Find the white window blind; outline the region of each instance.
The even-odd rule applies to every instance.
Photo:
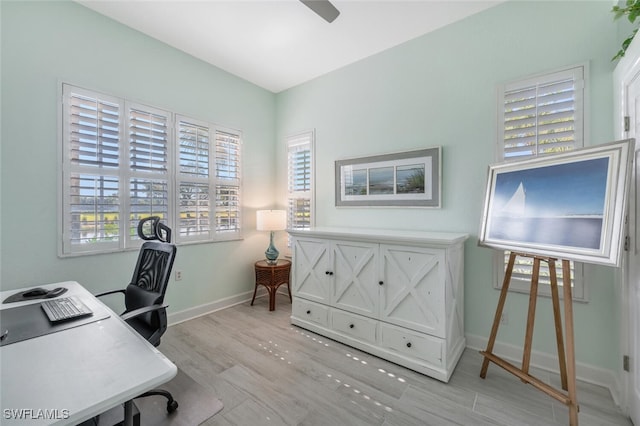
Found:
[[[507,160],[564,152],[583,145],[584,123],[583,117],[584,67],[580,66],[571,69],[534,77],[504,85],[500,89],[501,142],[500,146],[501,158]]]
[[[509,289],[511,290],[528,293],[529,291],[533,269],[533,259],[525,257],[517,256],[513,268]],[[572,295],[574,300],[580,300],[585,301],[586,297],[584,289],[582,273],[583,266],[572,261],[570,263],[570,271],[572,283]],[[550,296],[550,272],[547,262],[540,262],[539,279],[539,294]],[[505,269],[509,259],[509,253],[504,251],[504,256],[501,260],[498,267],[502,269],[502,273],[499,278],[500,281],[496,287],[501,288]],[[563,272],[561,259],[555,262],[557,281],[561,287],[563,283]]]
[[[499,87],[498,106],[499,125],[498,156],[499,161],[519,160],[569,151],[584,146],[585,83],[587,71],[586,64],[554,72],[538,75],[507,83]],[[529,293],[533,264],[533,259],[518,256],[513,270],[509,289]],[[586,300],[582,265],[571,262],[573,296],[575,300]],[[540,262],[539,294],[550,295],[550,274],[547,262]],[[509,259],[509,252],[496,254],[496,269],[501,273],[497,273],[496,287],[501,288],[505,269]],[[563,274],[561,262],[556,262],[557,281],[562,286]]]
[[[62,98],[62,141],[60,254],[67,255],[122,250],[140,245],[136,227],[140,219],[153,215],[160,216],[167,225],[174,229],[174,241],[179,243],[224,240],[240,237],[241,135],[239,131],[224,129],[170,112],[69,85],[63,83]],[[216,217],[215,227],[210,222],[210,217]]]
[[[148,216],[159,216],[167,223],[169,216],[169,187],[167,179],[146,179],[145,178],[130,178],[129,193],[129,199],[130,203],[129,208],[130,212],[129,219],[129,237],[133,240],[138,240],[137,229],[139,220]]]
[[[119,167],[120,154],[119,145],[120,133],[119,123],[122,106],[116,100],[112,100],[106,97],[100,99],[85,95],[81,91],[69,94],[67,113],[70,125],[67,127],[69,142],[68,146],[71,163],[75,166],[82,166],[104,168],[115,168]]]
[[[128,127],[129,135],[129,154],[131,170],[138,171],[144,171],[166,173],[168,168],[168,124],[169,118],[167,113],[158,111],[157,112],[143,111],[135,107],[129,107],[129,123]]]
[[[239,229],[240,217],[239,198],[240,200],[239,188],[238,186],[228,185],[216,185],[216,231],[221,232],[237,232]]]
[[[313,158],[314,132],[312,131],[296,135],[287,138],[288,163],[288,203],[287,207],[288,213],[288,228],[293,229],[309,229],[313,224]]]
[[[65,92],[64,114],[65,118],[63,130],[66,141],[64,155],[67,160],[64,164],[63,175],[65,182],[63,194],[64,203],[63,207],[64,249],[70,252],[72,247],[89,248],[98,246],[105,249],[111,249],[120,245],[121,237],[121,229],[119,225],[122,207],[120,166],[122,159],[122,151],[120,143],[122,136],[121,120],[124,108],[124,103],[110,96],[96,96],[83,90]]]
[[[179,185],[179,202],[178,233],[183,239],[195,241],[209,238],[212,233],[210,222],[211,207],[210,200],[210,192],[213,182],[210,171],[212,155],[210,143],[211,137],[210,127],[205,123],[197,122],[184,117],[178,117],[178,125],[177,129],[178,139]]]
[[[240,227],[240,185],[241,179],[240,170],[240,154],[241,150],[240,135],[229,131],[221,130],[216,130],[215,134],[216,148],[216,231],[223,233],[234,233],[239,231]]]
[[[124,179],[128,179],[129,186],[128,223],[127,235],[129,242],[139,240],[137,233],[137,225],[140,219],[153,215],[160,216],[167,224],[169,219],[169,176],[168,172],[170,167],[169,148],[171,113],[142,105],[125,103],[127,114],[126,125],[128,136],[129,167],[120,169]]]

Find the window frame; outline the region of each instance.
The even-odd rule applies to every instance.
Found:
[[[166,216],[163,222],[175,231],[172,233],[173,243],[181,245],[199,243],[207,243],[243,239],[242,204],[242,183],[243,137],[241,131],[217,125],[182,114],[132,101],[125,98],[61,81],[59,85],[58,132],[58,200],[57,207],[58,221],[58,257],[69,257],[135,250],[141,246],[144,241],[131,234],[133,215],[131,210],[133,203],[132,179],[166,182]],[[208,159],[209,177],[206,181],[208,192],[209,232],[193,239],[180,235],[180,184],[185,180],[180,174],[180,145],[179,124],[181,119],[206,126],[209,132]],[[81,171],[88,175],[118,177],[118,241],[85,244],[72,241],[71,175]],[[76,94],[95,100],[109,102],[118,106],[117,134],[117,167],[112,168],[98,167],[82,167],[72,164],[70,148],[72,143],[70,136],[71,126],[71,96]],[[166,169],[134,170],[130,158],[130,116],[133,109],[146,113],[162,115],[166,120]],[[217,142],[214,136],[220,131],[233,135],[237,140],[237,157],[238,178],[233,182],[237,187],[237,200],[236,205],[237,227],[233,232],[218,232],[215,225],[216,203],[216,188],[221,180],[216,177]],[[143,217],[153,212],[154,197],[150,194],[150,213],[140,212]]]
[[[575,106],[575,114],[580,116],[575,118],[574,142],[571,149],[581,148],[588,145],[588,133],[586,123],[588,123],[589,104],[588,100],[589,64],[585,62],[509,81],[498,85],[497,96],[497,111],[496,158],[499,162],[506,162],[531,158],[541,155],[553,155],[553,153],[538,153],[538,144],[536,143],[536,152],[530,156],[518,155],[511,158],[505,158],[505,93],[537,85],[549,84],[571,76],[575,78],[576,83],[574,91],[576,95]],[[572,262],[572,295],[574,301],[583,302],[588,302],[588,290],[585,278],[585,265],[579,262]],[[498,290],[502,289],[508,258],[508,252],[496,250],[493,256],[493,287]],[[531,274],[528,278],[512,276],[509,285],[509,291],[526,294],[530,294]],[[538,294],[547,297],[551,297],[551,287],[545,281],[548,274],[547,262],[540,262],[540,279],[538,289]],[[559,286],[563,286],[562,273],[562,263],[559,258],[556,265]],[[529,262],[519,256],[515,262]],[[535,121],[537,126],[540,116],[536,112]],[[559,292],[562,299],[563,293]]]

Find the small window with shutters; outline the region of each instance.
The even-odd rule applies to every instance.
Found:
[[[69,85],[62,84],[62,138],[60,255],[70,255],[125,250],[142,244],[137,235],[137,225],[140,219],[155,215],[174,230],[174,242],[183,243],[236,239],[241,237],[241,132],[222,128],[170,112]]]
[[[240,160],[240,136],[237,132],[221,129],[216,129],[215,132],[216,183],[215,187],[216,193],[216,210],[215,231],[219,234],[235,234],[240,232],[240,190],[241,175]]]
[[[165,111],[136,104],[125,103],[127,114],[127,120],[126,125],[128,138],[125,142],[127,146],[129,166],[121,171],[127,182],[129,192],[128,207],[128,224],[126,236],[129,240],[127,246],[131,246],[133,241],[140,241],[137,232],[137,226],[140,219],[153,215],[161,217],[166,223],[169,219],[169,175],[170,161],[169,150],[171,114]]]
[[[587,65],[583,64],[554,72],[536,75],[501,85],[498,89],[498,161],[519,160],[569,151],[585,146],[585,82],[587,78]],[[528,293],[532,276],[533,260],[529,258],[517,257],[509,286],[510,290]],[[587,301],[583,275],[583,265],[571,261],[571,278],[574,300]],[[495,280],[495,288],[501,288],[509,256],[508,252],[497,252],[495,258],[497,276]],[[539,294],[550,295],[550,274],[546,262],[541,262]],[[557,281],[561,286],[563,282],[561,262],[556,262]]]
[[[314,132],[310,131],[287,137],[288,169],[287,227],[291,229],[308,229],[313,226],[314,222],[314,181]]]
[[[129,160],[121,142],[125,134],[122,123],[125,112],[124,101],[110,96],[98,96],[90,91],[64,86],[64,109],[63,126],[64,154],[62,176],[63,184],[62,227],[63,231],[62,248],[64,253],[88,252],[117,249],[123,245],[124,230],[121,224],[121,217],[126,197],[122,197],[125,185],[120,172],[121,166]]]
[[[213,139],[209,126],[205,123],[179,116],[177,120],[178,158],[179,165],[178,170],[178,225],[176,229],[179,236],[184,240],[196,241],[209,238],[213,230],[210,224],[210,215],[212,207],[210,200],[210,189],[212,185],[213,175],[210,171],[213,154],[210,143]]]

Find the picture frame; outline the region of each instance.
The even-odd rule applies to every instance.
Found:
[[[628,139],[564,153],[526,160],[502,163],[489,166],[487,184],[479,237],[479,245],[499,249],[589,263],[620,266],[626,208],[634,149],[634,140]]]
[[[425,149],[341,160],[335,161],[335,205],[339,207],[418,207],[441,208],[441,147],[437,146]]]

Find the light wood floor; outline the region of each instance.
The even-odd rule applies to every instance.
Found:
[[[446,384],[289,324],[291,306],[287,296],[277,295],[276,311],[268,312],[268,298],[260,297],[252,307],[248,302],[170,327],[158,348],[183,371],[201,384],[212,389],[224,403],[224,409],[204,424],[209,426],[312,425],[350,426],[393,425],[568,425],[568,412],[566,407],[494,365],[490,365],[486,380],[479,378],[482,357],[474,350],[466,350],[450,381]],[[619,412],[607,389],[578,382],[579,425],[631,425],[630,421]],[[559,379],[556,375],[532,370],[532,374],[558,387]]]

